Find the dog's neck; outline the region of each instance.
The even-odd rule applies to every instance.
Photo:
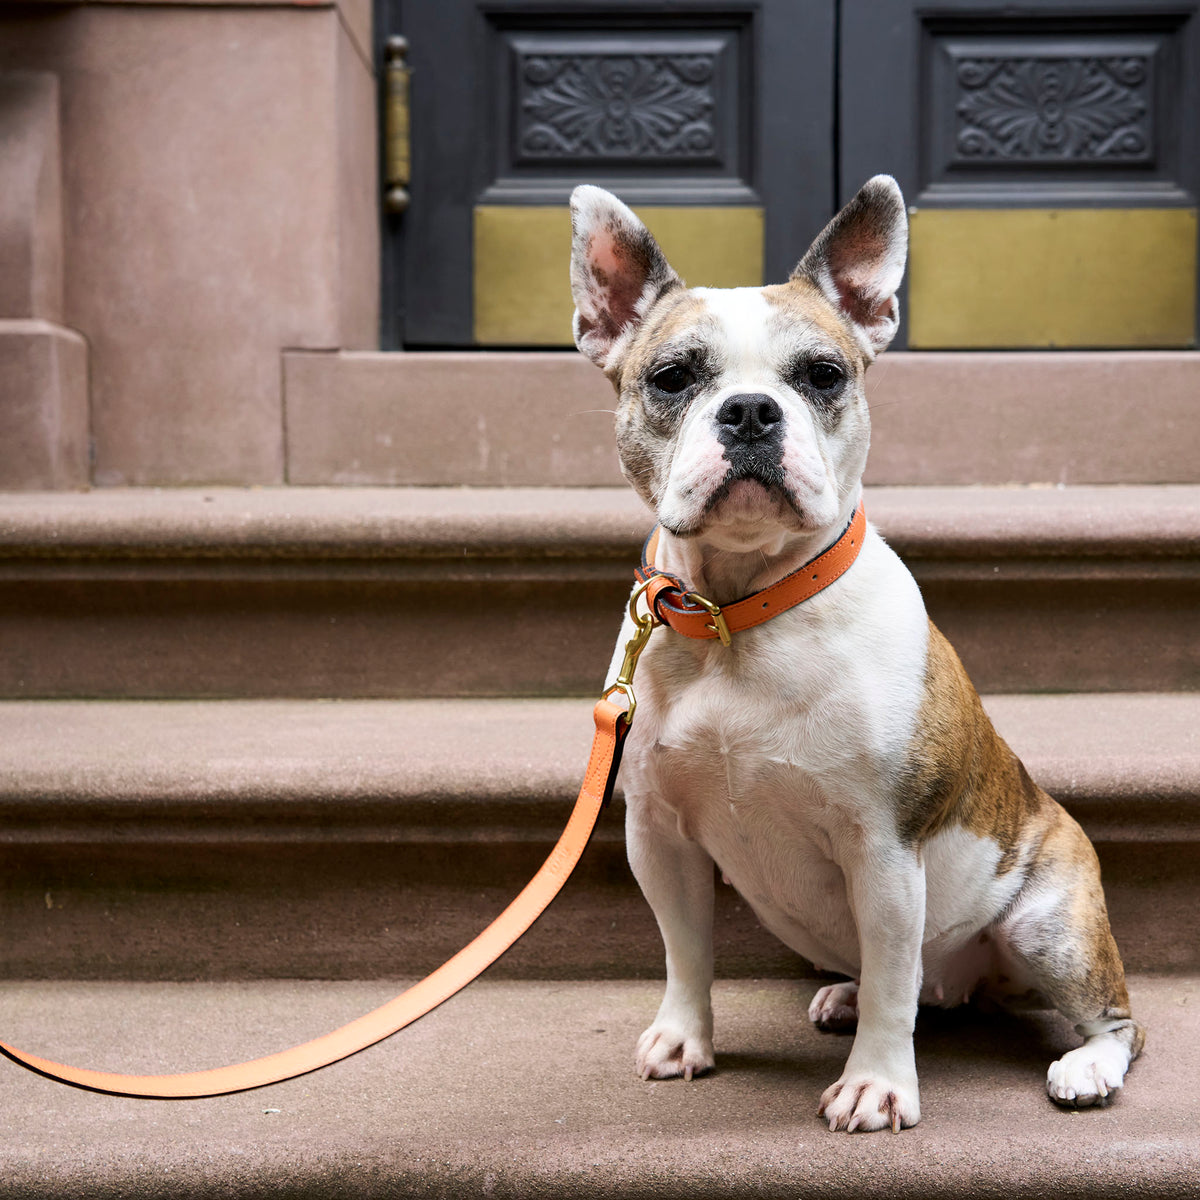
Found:
[[[798,533],[776,525],[765,528],[757,541],[724,529],[716,529],[685,538],[661,529],[652,565],[661,571],[674,575],[692,590],[718,604],[728,604],[769,586],[820,555],[832,545],[846,528],[861,498],[861,488],[855,488],[844,503],[835,524],[811,533]]]

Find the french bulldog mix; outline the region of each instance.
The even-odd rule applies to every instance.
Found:
[[[855,562],[831,587],[723,644],[662,631],[649,642],[638,672],[638,713],[623,758],[629,860],[665,939],[667,986],[657,1017],[636,1044],[636,1069],[643,1078],[691,1077],[714,1067],[712,920],[715,864],[771,932],[820,969],[848,977],[818,990],[807,1015],[821,1030],[857,1029],[845,1069],[819,1100],[831,1131],[912,1127],[921,1116],[912,1037],[918,1004],[957,1006],[977,994],[1054,1006],[1085,1040],[1048,1068],[1048,1095],[1067,1107],[1103,1104],[1120,1086],[1145,1037],[1131,1013],[1122,964],[1110,932],[1096,855],[1078,824],[1035,783],[993,728],[955,652],[928,619],[916,582],[895,554],[869,525]],[[652,563],[720,606],[754,593],[814,559],[841,537],[860,504],[870,431],[863,373],[897,331],[899,288],[907,252],[906,210],[895,180],[878,175],[826,226],[784,285],[724,290],[685,287],[637,216],[606,190],[579,186],[571,200],[576,344],[611,380],[618,394],[617,443],[624,475],[656,513],[661,528]]]

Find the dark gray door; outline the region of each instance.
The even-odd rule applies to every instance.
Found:
[[[897,176],[913,209],[907,335],[912,347],[953,348],[1021,346],[1177,346],[1194,344],[1196,324],[1196,199],[1200,184],[1200,20],[1195,2],[1161,3],[1144,0],[1044,0],[1001,6],[987,0],[950,0],[935,6],[916,0],[840,0],[840,200],[846,199],[868,175],[884,170]]]
[[[558,345],[570,342],[564,226],[566,200],[574,184],[587,181],[611,188],[643,215],[689,282],[725,285],[783,279],[835,206],[835,0],[696,0],[682,4],[631,0],[549,4],[536,0],[449,0],[393,3],[379,10],[378,33],[406,36],[411,74],[412,165],[408,209],[385,219],[385,346]]]

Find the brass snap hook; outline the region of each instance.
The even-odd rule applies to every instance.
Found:
[[[643,614],[639,614],[637,606],[651,581],[647,580],[634,590],[630,599],[628,609],[630,617],[635,625],[634,633],[625,646],[623,662],[615,682],[603,692],[602,698],[606,698],[618,690],[625,696],[627,703],[625,720],[627,728],[632,722],[637,702],[631,685],[638,661],[655,627],[661,623],[650,608]]]

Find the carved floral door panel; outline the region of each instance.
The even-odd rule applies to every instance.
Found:
[[[570,234],[565,202],[576,183],[596,183],[614,190],[643,216],[687,281],[724,287],[783,277],[834,208],[834,0],[695,0],[681,5],[632,0],[550,4],[528,0],[441,0],[383,9],[382,34],[400,32],[408,39],[411,82],[412,169],[408,210],[385,223],[385,345],[569,345],[571,305],[566,276]]]
[[[1183,346],[1196,344],[1197,196],[1200,188],[1200,17],[1195,0],[1167,4],[1140,0],[1055,0],[1006,8],[978,0],[929,5],[907,0],[841,0],[841,194],[849,194],[863,175],[884,169],[898,176],[912,207],[907,337],[913,348]]]

